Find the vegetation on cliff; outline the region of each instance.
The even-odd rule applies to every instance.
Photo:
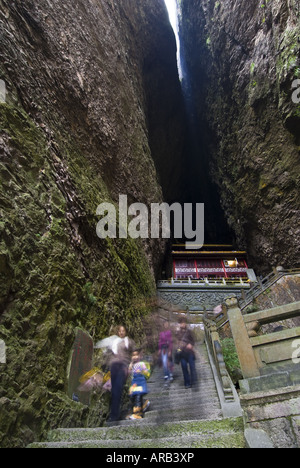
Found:
[[[299,187],[299,133],[300,123],[297,104],[292,101],[293,83],[298,73],[300,62],[300,32],[299,7],[296,1],[289,2],[280,0],[236,2],[229,0],[181,0],[181,33],[190,95],[196,103],[196,122],[202,153],[195,162],[194,169],[199,171],[205,163],[209,168],[210,175],[217,184],[226,218],[234,233],[239,246],[246,248],[250,258],[249,262],[260,272],[268,272],[272,266],[299,267],[299,212],[300,208]]]
[[[155,295],[155,281],[164,259],[166,244],[162,240],[100,239],[96,236],[97,206],[104,201],[116,204],[119,194],[127,194],[131,203],[135,201],[151,204],[172,196],[172,186],[164,185],[163,166],[173,171],[174,176],[180,173],[182,139],[180,86],[177,73],[175,43],[165,10],[160,1],[129,2],[94,1],[64,2],[4,0],[1,4],[1,62],[0,77],[6,83],[7,99],[0,106],[0,215],[0,338],[6,343],[7,363],[1,364],[0,385],[0,443],[2,447],[21,447],[45,435],[49,428],[60,426],[100,426],[107,415],[107,400],[97,401],[88,408],[67,398],[67,366],[77,327],[84,329],[96,340],[106,337],[113,325],[123,322],[137,341],[143,337],[143,319],[148,312],[148,299]],[[159,118],[158,126],[169,130],[157,136],[156,111]]]

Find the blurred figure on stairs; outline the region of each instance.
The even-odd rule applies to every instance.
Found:
[[[103,340],[97,343],[97,348],[107,348],[107,364],[111,373],[111,401],[110,416],[108,422],[112,423],[120,420],[121,405],[123,392],[128,376],[128,368],[131,361],[131,357],[132,353],[135,348],[135,343],[127,335],[127,331],[124,325],[119,325],[117,328],[117,334]]]
[[[149,399],[145,403],[143,400],[144,396],[148,394],[147,380],[151,374],[151,370],[150,365],[146,362],[142,362],[142,354],[141,350],[137,349],[133,351],[131,363],[129,367],[129,371],[132,376],[131,386],[129,392],[133,405],[133,412],[129,419],[134,420],[139,420],[143,418],[143,414],[146,412],[150,405]]]
[[[163,367],[165,382],[165,386],[169,386],[169,385],[173,380],[173,358],[172,360],[173,352],[173,339],[171,330],[169,322],[165,320],[164,325],[164,331],[161,332],[159,338],[159,356]]]
[[[178,360],[181,365],[183,373],[184,381],[185,388],[190,388],[197,384],[197,377],[195,361],[196,360],[194,348],[195,344],[195,340],[192,331],[188,327],[187,321],[186,317],[181,317],[178,321],[179,325],[179,329],[177,333],[178,344],[177,348],[177,352]]]

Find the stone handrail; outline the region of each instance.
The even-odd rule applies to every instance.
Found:
[[[244,378],[259,377],[262,373],[266,373],[273,364],[288,365],[292,361],[293,347],[293,342],[300,337],[300,327],[295,327],[290,329],[258,336],[258,333],[261,325],[297,317],[300,317],[300,302],[298,302],[246,315],[243,315],[236,298],[228,298],[226,302],[231,329]]]
[[[246,308],[252,301],[269,288],[283,277],[285,276],[294,275],[300,274],[300,269],[285,270],[280,268],[276,269],[263,279],[262,280],[258,278],[258,283],[250,288],[247,292],[243,291],[242,294],[243,298],[239,301],[239,305],[242,310]]]
[[[226,402],[234,402],[234,396],[233,394],[231,380],[225,365],[222,349],[219,336],[218,331],[217,325],[214,319],[210,318],[206,312],[203,319],[205,331],[206,342],[210,351],[212,357],[218,374],[220,384],[221,384],[224,396]]]
[[[157,283],[158,288],[163,287],[189,286],[216,287],[214,286],[222,287],[235,286],[237,287],[250,288],[249,280],[241,278],[239,279],[227,279],[229,278],[204,280],[200,279],[176,279],[172,278],[168,280],[161,280]]]

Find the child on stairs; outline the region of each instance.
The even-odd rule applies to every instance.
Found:
[[[144,404],[143,399],[144,395],[148,395],[147,380],[151,375],[150,366],[148,363],[142,361],[141,350],[134,350],[132,354],[132,358],[131,363],[129,367],[129,371],[132,376],[131,386],[129,392],[133,405],[133,412],[129,419],[134,420],[139,420],[143,418],[143,413],[146,412],[150,405],[149,399]]]

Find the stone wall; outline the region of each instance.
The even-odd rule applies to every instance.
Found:
[[[225,299],[234,295],[241,298],[241,290],[238,286],[236,289],[228,287],[229,288],[214,288],[213,286],[207,287],[179,287],[176,286],[158,287],[158,297],[167,302],[183,309],[197,310],[201,311],[205,308],[208,310],[212,310],[216,307],[225,302]]]
[[[300,386],[295,386],[264,392],[252,393],[241,396],[241,404],[245,414],[246,428],[261,429],[265,431],[269,436],[273,443],[274,447],[279,448],[300,448]]]

